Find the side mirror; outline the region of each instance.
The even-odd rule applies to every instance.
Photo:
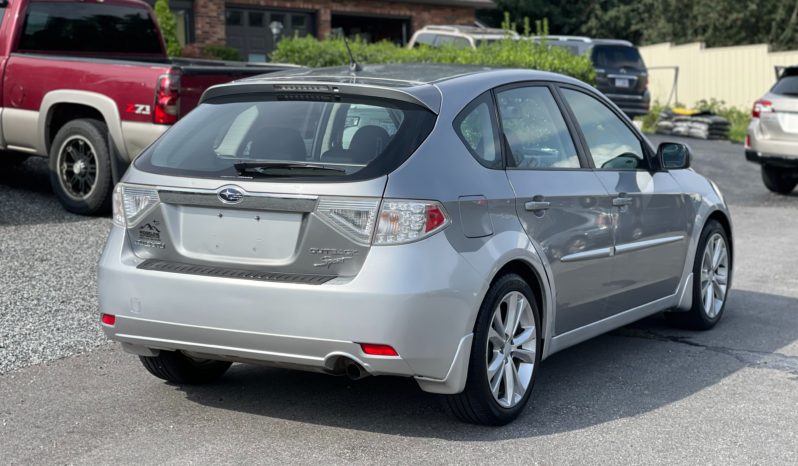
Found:
[[[686,144],[665,142],[660,144],[657,151],[657,155],[661,163],[662,168],[667,169],[686,169],[690,168],[692,161],[692,153],[690,148]]]

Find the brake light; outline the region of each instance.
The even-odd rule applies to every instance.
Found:
[[[374,241],[374,245],[387,244],[400,244],[414,241],[431,235],[448,225],[449,219],[442,205],[434,201],[396,200],[385,200],[382,205],[377,225],[377,229]]]
[[[770,113],[774,112],[771,101],[761,100],[757,100],[754,104],[752,115],[753,118],[759,118],[761,113]]]
[[[161,75],[157,80],[153,119],[155,124],[173,124],[177,121],[179,108],[180,86],[180,76],[176,75]]]
[[[387,345],[371,344],[361,344],[360,346],[365,354],[381,356],[398,356],[398,353],[392,347]]]
[[[102,314],[102,323],[107,325],[111,325],[111,326],[115,325],[115,316],[106,314]]]

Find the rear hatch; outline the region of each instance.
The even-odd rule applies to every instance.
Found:
[[[798,141],[798,74],[783,76],[760,102],[770,104],[762,107],[772,111],[761,111],[760,116],[760,130],[765,138],[778,141]]]
[[[597,72],[597,87],[602,93],[609,94],[635,96],[643,95],[647,86],[647,70],[638,50],[633,47],[617,45],[603,45],[597,44],[592,48],[591,57]]]
[[[336,277],[352,277],[358,273],[368,254],[388,174],[400,166],[414,152],[432,130],[437,116],[427,108],[409,102],[382,97],[335,94],[324,92],[284,92],[269,85],[266,92],[222,96],[209,100],[185,117],[134,162],[135,170],[116,192],[134,254],[147,261],[138,267],[169,272],[259,280],[319,284]]]

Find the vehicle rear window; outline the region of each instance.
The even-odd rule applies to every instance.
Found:
[[[794,96],[792,97],[798,96],[798,75],[782,77],[773,87],[770,92],[777,95]]]
[[[645,70],[645,65],[637,49],[633,47],[617,46],[594,46],[592,57],[595,66],[614,68],[628,68],[640,70]]]
[[[19,48],[22,51],[95,53],[106,54],[162,54],[161,40],[155,25],[147,10],[143,8],[96,3],[54,2],[31,2],[28,7]]]
[[[181,120],[136,160],[136,167],[149,172],[208,178],[244,177],[272,181],[288,180],[351,181],[379,177],[396,169],[416,150],[432,130],[436,117],[431,111],[413,104],[389,99],[357,96],[336,96],[336,101],[309,101],[328,97],[323,95],[287,95],[271,94],[256,97],[227,97],[214,99],[198,107]],[[274,162],[271,167],[254,167],[242,172],[233,165],[243,161],[251,165]],[[279,167],[279,163],[306,164],[311,166]]]

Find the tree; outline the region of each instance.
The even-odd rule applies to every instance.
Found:
[[[159,0],[155,3],[154,12],[161,29],[162,34],[166,43],[167,55],[171,57],[177,57],[182,56],[182,48],[179,43],[177,37],[177,27],[174,16],[169,8],[168,0]]]

